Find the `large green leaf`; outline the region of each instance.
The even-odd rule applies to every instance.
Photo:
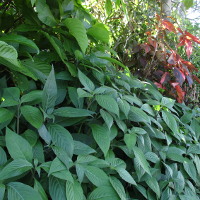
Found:
[[[123,168],[119,168],[118,170],[117,168],[117,171],[119,175],[122,179],[128,183],[135,185],[137,185],[135,181],[128,171]]]
[[[197,178],[197,172],[194,164],[191,160],[187,162],[186,160],[183,164],[185,170],[192,179],[196,182]]]
[[[5,35],[1,37],[0,36],[0,41],[2,41],[12,43],[18,43],[24,45],[25,45],[34,49],[39,53],[39,49],[35,43],[31,40],[21,35],[11,34],[7,35]]]
[[[115,190],[119,196],[121,200],[127,200],[126,195],[124,188],[122,184],[116,177],[112,176],[113,177],[109,177],[111,178],[109,179],[112,186]]]
[[[9,129],[7,127],[5,139],[6,143],[6,147],[7,147],[9,153],[13,159],[25,159],[31,162],[33,158],[33,154],[31,145],[21,136],[15,133]]]
[[[98,187],[101,186],[109,185],[109,179],[107,175],[102,169],[92,166],[89,166],[85,167],[85,174],[90,181],[96,186]]]
[[[74,154],[77,155],[87,155],[92,153],[96,153],[96,151],[94,149],[87,145],[79,141],[74,141]]]
[[[58,38],[51,36],[47,33],[43,31],[42,32],[46,37],[54,48],[57,53],[64,64],[65,64],[72,76],[76,76],[77,73],[74,65],[72,65],[72,63],[66,61],[68,60],[65,53],[63,46],[60,40],[58,40]]]
[[[92,130],[92,133],[95,140],[98,145],[103,152],[105,156],[106,155],[109,149],[110,145],[110,133],[107,127],[104,127],[96,124],[92,124],[91,126]]]
[[[106,124],[109,129],[112,127],[113,123],[113,117],[107,112],[102,109],[101,108],[100,113]]]
[[[66,185],[65,187],[66,181],[64,181],[60,179],[55,178],[52,176],[50,176],[49,181],[49,192],[52,199],[53,200],[67,200],[66,197]]]
[[[54,110],[53,114],[57,116],[64,117],[74,118],[75,117],[83,117],[92,116],[93,113],[94,115],[94,112],[84,109],[75,108],[71,107],[61,107],[59,108]]]
[[[39,108],[27,105],[21,107],[21,112],[25,119],[33,126],[38,129],[42,126],[43,122],[43,116],[40,110],[39,109]]]
[[[134,106],[131,106],[130,112],[129,115],[129,120],[136,122],[143,122],[150,123],[150,117],[143,111],[139,108]]]
[[[5,122],[9,120],[12,120],[13,116],[14,118],[14,113],[11,111],[5,108],[0,108],[0,123],[1,123]]]
[[[3,91],[2,96],[2,100],[1,107],[8,107],[12,106],[19,105],[20,92],[19,88],[15,87],[6,87],[8,88],[4,88]]]
[[[34,180],[34,190],[38,193],[39,193],[42,199],[43,200],[48,200],[47,194],[45,192],[41,184],[40,185],[40,181],[39,183],[35,178]]]
[[[95,87],[92,81],[83,73],[79,70],[78,71],[78,76],[81,83],[84,87],[84,88],[90,92],[94,91]]]
[[[52,71],[50,73],[44,86],[42,97],[42,102],[43,108],[45,112],[48,112],[48,114],[51,114],[53,111],[57,97],[57,87],[55,77],[54,70],[52,67]]]
[[[75,18],[66,18],[64,22],[65,24],[72,36],[74,36],[80,47],[83,53],[85,53],[86,49],[88,46],[88,40],[86,32],[86,30],[83,24],[79,19]]]
[[[106,28],[104,24],[100,23],[96,23],[96,24],[92,26],[92,27],[88,29],[87,34],[91,36],[96,40],[99,40],[103,42],[108,43],[109,41],[109,32]]]
[[[117,114],[115,115],[119,115],[119,108],[117,103],[115,99],[112,97],[108,95],[97,95],[96,98],[97,103],[102,107],[108,111]]]
[[[55,124],[51,124],[48,128],[52,138],[52,142],[57,146],[65,150],[70,158],[71,157],[72,157],[74,149],[74,144],[73,139],[71,135],[68,130],[67,130],[63,127],[59,125]]]
[[[36,8],[36,10],[38,14],[38,18],[45,24],[49,26],[55,26],[57,23],[49,7],[46,3],[46,0],[40,0],[35,2]]]
[[[4,165],[7,161],[7,157],[6,153],[2,147],[0,147],[0,166]]]
[[[42,102],[42,91],[40,90],[34,90],[26,94],[21,97],[21,103],[34,102],[38,103]]]
[[[88,200],[120,200],[119,196],[118,195],[113,188],[114,187],[108,186],[102,186],[98,187],[94,190],[92,192],[89,196]]]
[[[28,69],[21,65],[17,58],[18,58],[18,54],[16,50],[13,46],[9,45],[6,43],[2,41],[0,41],[0,64],[4,65],[8,67],[13,70],[20,72],[36,80],[37,79]]]
[[[158,184],[158,182],[155,177],[152,177],[148,176],[148,178],[146,180],[147,185],[155,192],[158,197],[159,198],[160,198],[161,192],[160,193],[160,188]]]
[[[72,183],[68,181],[66,183],[66,194],[67,200],[85,200],[84,193],[83,195],[83,190],[79,182],[78,181],[74,181],[74,183]]]
[[[39,200],[43,200],[42,199],[39,193],[38,193],[31,187],[22,183],[18,182],[10,182],[10,184],[9,182],[7,186],[8,194],[8,200],[37,200],[35,199]]]
[[[149,174],[151,175],[148,162],[147,161],[144,154],[141,149],[135,146],[134,145],[133,149],[135,156],[143,169]]]
[[[170,112],[163,110],[162,113],[163,120],[164,120],[168,127],[172,130],[174,134],[178,135],[179,133],[179,131],[177,123],[174,116]]]
[[[0,199],[3,200],[4,199],[5,191],[5,185],[4,184],[0,184]]]
[[[28,171],[33,167],[32,164],[25,160],[21,159],[17,159],[13,161],[8,164],[1,170],[0,175],[0,180],[4,181],[3,180],[18,176]]]

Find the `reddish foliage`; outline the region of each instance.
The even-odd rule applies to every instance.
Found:
[[[181,58],[179,54],[168,45],[166,40],[164,36],[165,32],[163,31],[167,30],[176,34],[181,34],[179,38],[179,43],[177,44],[177,48],[181,46],[185,46],[186,54],[189,60],[192,53],[193,47],[193,42],[200,44],[200,40],[189,32],[181,30],[179,27],[176,28],[173,23],[165,19],[161,19],[160,15],[155,15],[158,22],[156,26],[157,32],[158,32],[157,37],[153,37],[151,33],[148,32],[148,43],[140,45],[141,49],[144,49],[146,54],[148,54],[152,64],[152,58],[163,67],[162,72],[160,69],[154,73],[158,78],[159,81],[155,82],[155,85],[159,88],[165,89],[167,93],[175,97],[180,104],[184,101],[185,91],[180,87],[186,82],[191,87],[193,83],[193,79],[199,83],[200,83],[200,79],[196,76],[191,74],[193,71],[197,72],[198,70],[192,63]],[[144,58],[143,56],[142,60],[145,60],[145,63],[148,63],[148,57]],[[169,88],[171,85],[171,89]]]
[[[161,22],[164,28],[167,29],[172,32],[176,33],[176,30],[173,24],[167,20],[162,20]]]

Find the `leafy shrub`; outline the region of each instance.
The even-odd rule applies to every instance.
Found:
[[[15,12],[22,14],[25,23],[8,29],[13,34],[4,34],[0,39],[0,60],[1,66],[0,93],[1,102],[0,111],[0,199],[54,200],[103,199],[125,199],[199,199],[200,172],[199,145],[199,108],[192,110],[183,104],[175,103],[175,100],[162,96],[158,90],[150,83],[141,81],[131,75],[125,66],[109,56],[105,43],[105,33],[103,40],[101,32],[108,33],[103,25],[92,26],[93,22],[87,13],[80,4],[64,1],[56,5],[50,0],[47,5],[44,1],[31,1],[17,5]],[[94,31],[83,26],[86,17]],[[94,43],[94,47],[90,46],[88,51],[88,36]],[[124,71],[119,71],[116,65],[122,67]],[[31,7],[35,4],[37,12]],[[33,17],[35,21],[31,21],[29,17]],[[59,21],[61,13],[63,18]]]

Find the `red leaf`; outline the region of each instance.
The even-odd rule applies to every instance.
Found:
[[[193,79],[199,83],[200,83],[200,79],[195,75],[192,75]]]
[[[185,76],[183,72],[181,71],[176,67],[175,66],[173,72],[177,82],[180,84],[178,85],[182,85],[185,80]]]
[[[163,89],[167,89],[163,86],[161,86],[163,85],[157,82],[154,82],[154,83],[157,87]]]
[[[157,41],[153,40],[150,36],[148,39],[148,40],[151,45],[156,49],[157,47]]]
[[[168,63],[173,65],[177,64],[175,63],[177,62],[175,53],[173,52],[168,59]]]
[[[186,43],[185,49],[186,47],[186,52],[188,59],[189,59],[192,53],[193,47],[192,46],[192,42],[190,40],[186,39],[185,40],[185,45]]]
[[[184,34],[183,33],[182,29],[178,27],[177,29],[180,33]]]
[[[171,82],[170,84],[175,88],[178,84],[179,86],[179,83],[175,82]]]
[[[188,61],[182,60],[181,62],[185,65],[187,66],[190,71],[194,71],[198,72],[198,70],[192,63]]]
[[[189,75],[187,76],[186,77],[187,81],[190,87],[192,86],[193,82],[193,80],[191,76]]]
[[[194,40],[193,41],[200,44],[200,40],[196,37],[190,33],[186,31],[185,32],[186,38],[190,40]]]
[[[169,72],[165,72],[162,76],[160,82],[162,84],[166,83],[170,80],[170,76]]]
[[[150,47],[147,43],[143,44],[140,45],[143,50],[144,48],[146,55],[149,51],[150,53],[151,48]]]
[[[168,30],[173,32],[176,33],[176,30],[173,24],[167,20],[162,20],[162,24],[165,29],[169,29]]]
[[[185,93],[180,86],[181,85],[179,85],[175,86],[175,87],[177,94],[178,98],[177,96],[177,101],[180,103],[182,103],[184,99]]]
[[[177,46],[177,47],[185,45],[185,37],[184,36],[180,36],[179,41],[180,41]]]

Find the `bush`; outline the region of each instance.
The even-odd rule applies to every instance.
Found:
[[[125,199],[199,199],[200,172],[199,168],[200,158],[199,131],[200,125],[198,108],[192,110],[183,104],[175,103],[175,100],[162,96],[156,88],[148,82],[141,81],[132,76],[124,65],[110,57],[106,44],[105,37],[108,33],[103,24],[95,26],[89,15],[80,4],[68,4],[62,1],[63,11],[50,0],[47,5],[44,1],[31,1],[33,5],[27,2],[16,7],[16,14],[22,14],[23,18],[19,18],[26,23],[9,29],[9,34],[4,34],[0,39],[0,60],[2,72],[0,82],[0,129],[1,133],[0,140],[0,199],[54,200],[103,199]],[[94,47],[88,45],[88,36],[94,41]],[[83,27],[86,18],[91,28]],[[35,4],[38,13],[31,7]],[[79,16],[80,18],[71,18],[71,16]],[[105,34],[98,35],[102,30]],[[119,66],[124,70],[118,71]],[[30,21],[31,16],[35,21]]]

